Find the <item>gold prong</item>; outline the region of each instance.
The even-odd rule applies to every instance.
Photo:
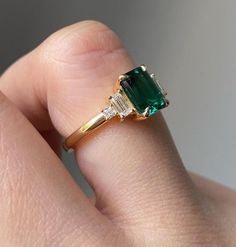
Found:
[[[146,118],[149,116],[149,110],[150,108],[148,106],[142,114],[143,117]]]
[[[122,88],[120,86],[117,91],[118,93],[122,94],[123,92]]]
[[[119,83],[120,82],[127,78],[128,76],[124,74],[121,74],[118,78]]]
[[[124,115],[120,115],[120,121],[124,121],[125,117]]]
[[[140,114],[135,116],[135,120],[140,121],[145,120],[147,118]]]
[[[156,75],[153,73],[150,74],[150,75],[152,79],[156,80]]]
[[[143,64],[139,67],[141,67],[143,71],[146,71],[147,69],[146,65]]]
[[[149,115],[149,109],[151,108],[147,107],[144,112],[145,113],[143,113],[145,117],[148,117]]]
[[[168,99],[165,99],[166,106],[169,106],[170,103]]]

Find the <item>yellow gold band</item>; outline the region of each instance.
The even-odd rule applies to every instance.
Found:
[[[102,111],[101,113],[94,117],[92,119],[85,123],[78,129],[67,138],[64,143],[64,148],[67,152],[68,151],[71,149],[75,148],[76,145],[80,139],[86,135],[99,127],[108,121],[107,117],[106,116]]]
[[[108,121],[114,117],[117,116],[122,120],[126,117],[130,115],[134,115],[135,114],[135,110],[125,94],[120,88],[117,88],[116,92],[112,95],[109,97],[109,101],[108,106],[103,109],[98,115],[92,118],[92,119],[85,123],[78,129],[68,137],[66,139],[63,146],[66,151],[68,151],[75,148],[75,147],[79,140]],[[145,115],[140,117],[145,118]]]

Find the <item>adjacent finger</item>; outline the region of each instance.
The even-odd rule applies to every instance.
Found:
[[[0,91],[0,201],[0,246],[63,246],[72,246],[72,243],[77,242],[77,246],[88,241],[92,244],[97,238],[102,238],[104,229],[100,231],[98,227],[93,227],[102,224],[106,229],[107,225],[104,217],[94,208],[75,183],[54,153],[36,130],[4,95]],[[87,239],[88,232],[91,236]]]

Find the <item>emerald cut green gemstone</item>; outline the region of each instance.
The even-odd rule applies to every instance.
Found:
[[[120,84],[124,91],[127,96],[135,108],[140,114],[144,112],[147,107],[149,107],[149,112],[148,112],[150,116],[155,114],[159,110],[167,106],[167,102],[162,92],[163,91],[158,84],[150,75],[148,72],[143,70],[142,67],[138,67],[130,71],[125,74],[127,77],[120,82]]]

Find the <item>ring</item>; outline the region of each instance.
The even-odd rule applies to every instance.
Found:
[[[118,117],[122,120],[127,117],[130,116],[134,117],[135,120],[142,120],[147,118],[153,115],[158,111],[168,106],[169,102],[166,98],[167,93],[160,84],[156,78],[154,74],[150,74],[147,70],[146,65],[142,65],[124,74],[120,75],[115,85],[114,93],[109,98],[107,106],[96,116],[84,124],[67,138],[64,143],[64,149],[67,151],[74,149],[79,140],[86,135],[92,132],[99,127],[113,118]]]

